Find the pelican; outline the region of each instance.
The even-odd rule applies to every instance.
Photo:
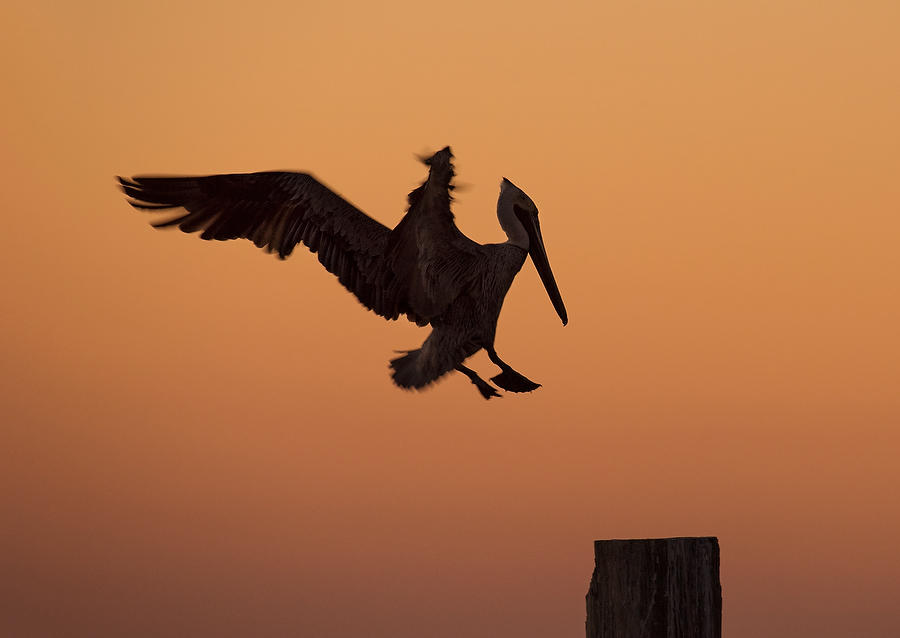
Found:
[[[405,389],[422,389],[454,369],[466,375],[486,400],[500,395],[496,388],[462,363],[483,348],[502,372],[490,379],[498,387],[513,393],[530,392],[540,387],[500,359],[494,347],[496,327],[504,297],[529,254],[564,326],[568,321],[565,306],[551,270],[541,233],[537,206],[526,193],[503,177],[496,209],[499,223],[509,239],[504,243],[480,245],[467,237],[456,227],[450,207],[454,170],[449,146],[422,160],[429,169],[428,178],[408,195],[408,212],[393,230],[368,216],[307,173],[295,172],[265,172],[182,177],[142,176],[117,179],[133,208],[157,212],[183,207],[176,217],[151,223],[155,228],[176,226],[185,233],[199,232],[202,240],[246,239],[284,260],[300,242],[368,309],[391,321],[403,315],[420,326],[430,325],[433,329],[420,348],[406,351],[389,363],[394,384]]]

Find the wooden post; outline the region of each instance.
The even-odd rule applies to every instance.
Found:
[[[719,545],[716,537],[595,541],[595,566],[586,598],[587,607],[586,638],[721,638],[722,597],[719,576]]]

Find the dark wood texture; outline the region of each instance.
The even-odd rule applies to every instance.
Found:
[[[719,576],[719,545],[716,537],[682,538],[595,541],[595,566],[586,598],[587,607],[586,638],[721,638],[722,597]]]

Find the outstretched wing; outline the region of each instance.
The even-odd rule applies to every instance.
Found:
[[[397,281],[402,283],[408,303],[425,322],[443,314],[458,297],[483,271],[484,253],[481,246],[468,238],[456,227],[450,207],[453,175],[452,152],[447,146],[423,161],[429,168],[429,175],[425,182],[409,194],[409,211],[390,235],[387,248],[388,264]]]
[[[138,176],[129,179],[119,178],[121,186],[135,208],[154,211],[182,208],[187,211],[173,218],[153,223],[155,227],[176,226],[185,233],[201,232],[201,240],[249,239],[257,246],[286,259],[298,243],[306,245],[329,271],[368,308],[388,319],[395,319],[401,314],[410,312],[404,291],[386,263],[385,255],[391,231],[349,203],[308,174],[292,172],[261,172],[257,173],[185,177]]]

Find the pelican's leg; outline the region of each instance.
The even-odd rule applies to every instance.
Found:
[[[489,399],[493,397],[500,397],[501,395],[497,392],[495,388],[485,381],[474,371],[460,364],[454,369],[466,375],[478,389],[481,394],[485,399]]]
[[[496,385],[508,391],[515,392],[530,392],[542,386],[533,382],[510,367],[510,366],[500,359],[493,347],[488,347],[486,350],[491,360],[502,369],[502,373],[490,379],[496,384]]]

